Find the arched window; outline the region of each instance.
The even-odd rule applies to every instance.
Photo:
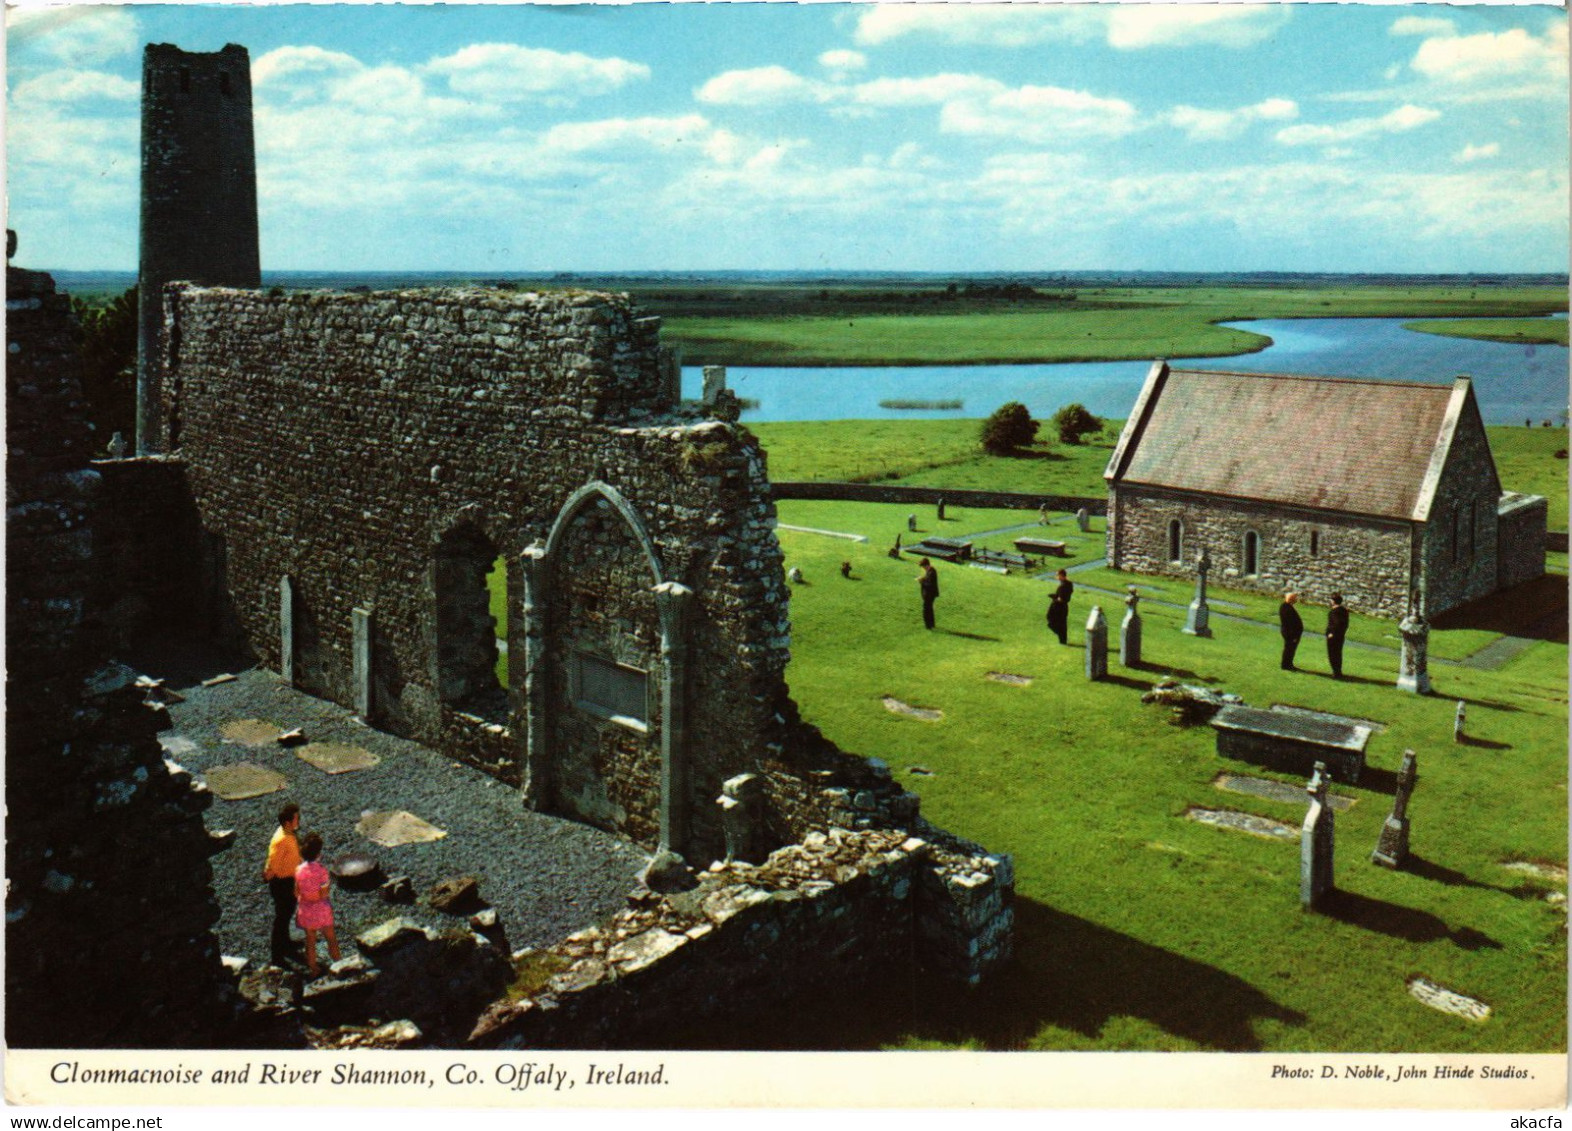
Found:
[[[1168,525],[1168,560],[1172,563],[1179,563],[1183,561],[1183,528],[1180,520],[1174,519]]]
[[[1256,576],[1260,571],[1260,536],[1255,530],[1245,532],[1243,548],[1243,574],[1247,576]]]
[[[1320,533],[1317,529],[1310,532],[1310,539],[1309,552],[1311,557],[1318,557],[1320,548]]]

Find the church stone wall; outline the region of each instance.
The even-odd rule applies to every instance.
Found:
[[[1486,434],[1476,411],[1466,411],[1457,426],[1424,530],[1422,549],[1425,577],[1425,615],[1432,617],[1494,593],[1499,585],[1497,511],[1501,494]]]
[[[1286,508],[1240,500],[1221,500],[1131,485],[1112,487],[1107,542],[1110,565],[1115,568],[1150,574],[1193,577],[1195,559],[1203,545],[1210,551],[1214,582],[1228,587],[1279,594],[1295,590],[1312,603],[1325,604],[1339,591],[1352,610],[1372,616],[1402,617],[1408,597],[1412,550],[1412,527],[1408,524]],[[1245,538],[1253,530],[1260,538],[1257,574],[1245,574]],[[1181,522],[1181,562],[1170,560],[1170,522]]]
[[[1541,496],[1507,495],[1497,509],[1497,559],[1499,587],[1505,589],[1537,579],[1545,574],[1547,500]]]

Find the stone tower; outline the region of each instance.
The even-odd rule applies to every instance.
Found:
[[[250,70],[248,49],[230,43],[217,53],[190,53],[168,44],[149,44],[144,54],[141,136],[141,184],[137,446],[139,455],[166,450],[170,422],[164,421],[159,381],[164,283],[178,280],[241,287],[259,287],[260,273]]]

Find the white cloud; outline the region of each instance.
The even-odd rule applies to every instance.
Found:
[[[1425,35],[1451,36],[1455,34],[1456,28],[1452,20],[1440,17],[1410,16],[1401,17],[1395,21],[1389,30],[1389,34],[1396,36]]]
[[[1441,118],[1441,112],[1432,109],[1406,104],[1376,118],[1353,119],[1334,125],[1295,125],[1279,130],[1275,136],[1279,143],[1290,146],[1307,145],[1335,145],[1374,135],[1406,132]]]
[[[837,71],[845,71],[860,70],[867,66],[867,57],[861,52],[844,49],[824,51],[818,57],[818,62],[825,68]]]
[[[1008,88],[996,80],[977,75],[944,73],[920,78],[884,78],[860,84],[851,91],[852,100],[863,105],[892,107],[942,104],[960,98],[974,98],[1003,93]]]
[[[1180,105],[1168,113],[1167,118],[1170,124],[1183,131],[1193,140],[1226,140],[1239,136],[1254,122],[1292,120],[1298,116],[1298,106],[1293,100],[1272,97],[1254,105],[1232,110],[1213,110]]]
[[[1285,5],[1179,4],[1122,5],[1112,5],[1108,17],[1108,43],[1118,49],[1210,45],[1239,48],[1255,45],[1271,37],[1289,18],[1289,10]]]
[[[526,101],[541,96],[572,97],[609,93],[635,80],[647,79],[651,73],[649,66],[616,57],[597,58],[578,52],[561,52],[506,43],[472,44],[453,54],[432,60],[422,68],[423,73],[445,77],[453,93],[494,102]]]
[[[140,54],[141,38],[132,9],[117,5],[64,5],[52,7],[6,7],[7,48],[14,61],[17,52],[33,53],[71,67],[82,68]]]
[[[366,66],[352,56],[312,46],[287,46],[267,52],[252,62],[253,92],[260,92],[265,88],[295,97],[318,93],[313,88],[314,84],[363,72]]]
[[[728,71],[709,80],[694,93],[699,102],[722,105],[761,106],[786,103],[821,102],[832,96],[833,91],[824,84],[806,79],[778,64],[751,69]]]
[[[1466,36],[1447,35],[1430,38],[1421,43],[1411,64],[1414,70],[1428,77],[1463,83],[1485,82],[1529,77],[1565,79],[1567,73],[1568,33],[1566,21],[1560,20],[1553,24],[1543,37],[1536,36],[1521,28],[1495,33],[1489,32]]]
[[[1500,149],[1499,143],[1492,142],[1481,145],[1468,144],[1454,156],[1454,160],[1459,163],[1469,163],[1480,160],[1490,159],[1499,155]]]
[[[543,150],[578,154],[630,148],[670,150],[686,146],[703,149],[711,142],[715,130],[702,115],[693,114],[675,118],[648,117],[638,118],[619,118],[561,124],[548,129],[540,140]]]
[[[980,98],[963,98],[945,103],[941,112],[940,127],[943,132],[966,135],[1007,137],[1038,144],[1049,143],[1069,137],[1122,136],[1138,127],[1135,107],[1121,99],[1103,98],[1084,92],[1055,87],[1029,85]]]
[[[12,92],[13,103],[20,105],[39,102],[58,103],[78,103],[105,100],[120,102],[135,101],[139,95],[139,87],[135,82],[102,71],[53,70],[18,83]]]

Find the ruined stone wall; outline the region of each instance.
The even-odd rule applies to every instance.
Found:
[[[1304,511],[1236,500],[1226,501],[1122,484],[1111,489],[1107,543],[1110,565],[1135,572],[1193,577],[1195,559],[1203,545],[1210,551],[1213,582],[1229,587],[1280,594],[1293,589],[1314,603],[1327,604],[1333,592],[1341,592],[1351,610],[1368,615],[1399,617],[1405,612],[1409,589],[1412,534],[1409,524]],[[1257,575],[1245,575],[1244,542],[1249,530],[1260,535]],[[1171,560],[1169,523],[1181,522],[1181,562]]]
[[[1051,510],[1073,513],[1084,507],[1092,515],[1104,514],[1107,504],[1106,498],[963,489],[955,489],[831,481],[781,481],[772,483],[773,497],[777,499],[803,499],[933,505],[941,498],[953,506],[1033,510],[1045,505]]]
[[[110,661],[96,579],[106,552],[96,533],[105,517],[100,473],[88,467],[93,443],[80,387],[74,324],[67,299],[45,274],[10,269],[7,281],[7,391],[6,1038],[15,1047],[201,1046],[215,1041],[226,1018],[225,978],[212,928],[219,917],[208,858],[215,849],[199,814],[212,799],[165,763],[156,732],[168,719],[129,670]]]
[[[1495,592],[1500,582],[1497,555],[1497,510],[1500,498],[1500,488],[1484,428],[1471,399],[1465,402],[1432,503],[1429,518],[1425,526],[1421,551],[1425,573],[1425,614],[1431,618]]]
[[[1499,588],[1504,589],[1537,579],[1545,574],[1547,502],[1542,496],[1507,495],[1497,509],[1497,559]]]
[[[1009,957],[1013,910],[1013,863],[933,830],[920,833],[835,830],[810,834],[803,843],[779,849],[760,865],[715,865],[692,890],[662,897],[648,893],[618,917],[530,956],[537,983],[516,1001],[496,1004],[477,1027],[471,1042],[487,1048],[682,1047],[696,1038],[723,1047],[757,1026],[760,1015],[789,1004],[854,996],[871,984],[894,977],[936,977],[948,983],[972,984]],[[826,1032],[823,1047],[835,1047],[836,1034]]]
[[[200,545],[200,526],[191,501],[183,463],[165,456],[94,461],[91,468],[101,478],[103,503],[95,526],[96,588],[112,652],[124,655],[137,641],[156,636],[187,636],[204,626],[205,605],[197,598],[207,589],[199,557],[192,548]]]
[[[354,610],[372,615],[373,721],[527,785],[534,800],[549,807],[556,788],[593,799],[602,817],[650,845],[647,781],[664,732],[658,707],[647,737],[567,704],[569,675],[583,650],[603,660],[660,667],[649,594],[657,577],[694,593],[682,632],[687,743],[679,788],[702,859],[719,851],[721,836],[713,802],[726,778],[753,768],[767,745],[784,741],[787,596],[762,454],[746,432],[672,405],[655,319],[640,318],[625,298],[583,293],[543,295],[473,291],[270,296],[253,292],[170,287],[165,405],[203,525],[225,567],[242,634],[267,667],[282,667],[282,578],[291,587],[297,672],[309,672],[318,692],[348,706],[355,703]],[[509,684],[502,722],[444,695],[439,643],[456,623],[485,625],[488,615],[437,574],[438,550],[460,529],[475,533],[462,544],[495,550],[507,568]],[[527,763],[532,716],[554,714],[571,743],[537,743],[556,762]],[[530,582],[523,551],[550,544]],[[643,780],[618,799],[623,771]],[[443,622],[443,603],[465,606]],[[527,713],[532,695],[549,709]]]

